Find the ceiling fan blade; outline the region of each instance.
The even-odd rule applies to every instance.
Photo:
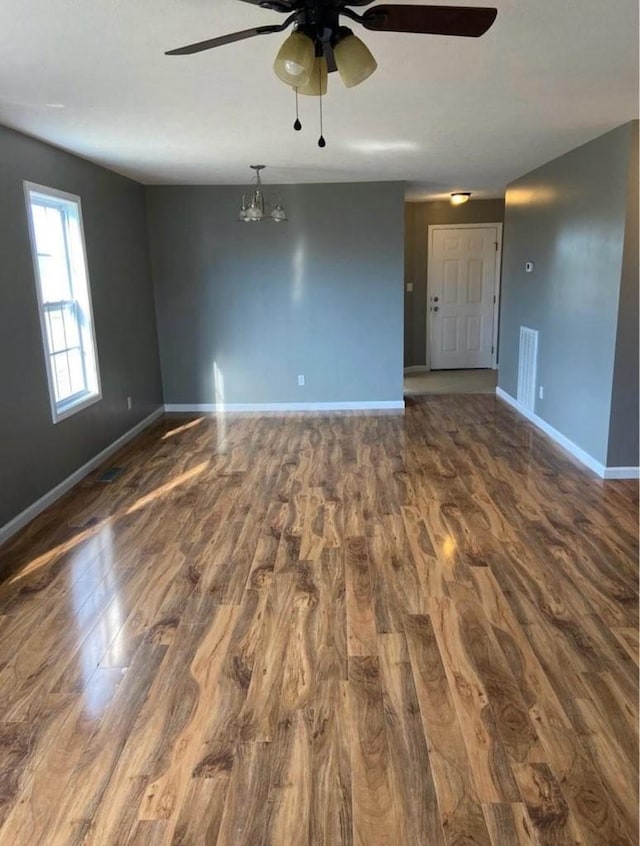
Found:
[[[285,13],[291,13],[294,9],[294,5],[288,0],[242,0],[242,2],[246,2],[274,11]]]
[[[166,52],[165,55],[188,55],[208,50],[217,47],[257,36],[281,31],[288,26],[287,22],[283,25],[262,26],[229,34],[189,45]]]
[[[362,25],[369,30],[471,37],[480,37],[491,27],[497,16],[497,9],[481,7],[437,6],[377,5],[365,11],[361,20]]]

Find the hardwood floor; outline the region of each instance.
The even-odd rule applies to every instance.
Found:
[[[0,589],[0,844],[168,844],[220,846],[419,846],[523,846],[527,844],[596,844],[618,846],[637,844],[638,500],[635,482],[600,482],[492,396],[442,396],[413,401],[404,415],[368,414],[164,418],[112,461],[125,471],[110,485],[90,477],[0,550],[4,581]]]

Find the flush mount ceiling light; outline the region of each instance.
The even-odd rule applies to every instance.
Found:
[[[241,207],[238,218],[242,222],[255,223],[268,220],[278,223],[287,221],[286,213],[280,198],[274,201],[265,195],[261,178],[261,172],[267,166],[261,165],[250,165],[251,169],[255,171],[254,184],[250,193],[243,195]]]
[[[411,33],[471,37],[480,37],[491,27],[497,15],[496,8],[479,7],[404,5],[375,5],[358,15],[351,7],[370,6],[373,0],[241,0],[287,16],[282,24],[260,26],[199,42],[167,52],[167,55],[188,55],[257,36],[281,32],[294,25],[294,31],[283,43],[276,57],[274,70],[279,79],[295,90],[297,99],[298,94],[320,97],[320,111],[322,124],[322,98],[327,91],[327,74],[338,72],[345,86],[351,88],[359,85],[374,73],[378,64],[366,45],[347,27],[341,25],[340,16],[345,17],[372,31]],[[294,129],[303,128],[297,114]],[[326,146],[321,128],[319,146]]]
[[[451,201],[452,205],[461,205],[466,203],[470,200],[471,194],[470,192],[455,192],[451,194]]]

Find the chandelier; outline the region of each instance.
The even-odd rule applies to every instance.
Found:
[[[287,218],[284,207],[280,198],[273,200],[265,195],[261,178],[261,171],[265,169],[266,165],[250,165],[251,169],[255,171],[254,184],[250,193],[243,195],[238,220],[244,222],[261,222],[265,220],[269,220],[277,223],[286,222]]]

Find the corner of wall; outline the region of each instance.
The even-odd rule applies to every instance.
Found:
[[[639,409],[640,399],[639,286],[640,269],[639,252],[639,228],[640,224],[639,203],[639,120],[630,123],[630,143],[628,173],[628,188],[619,301],[617,321],[607,460],[607,465],[611,467],[637,467],[640,463],[640,443]]]

